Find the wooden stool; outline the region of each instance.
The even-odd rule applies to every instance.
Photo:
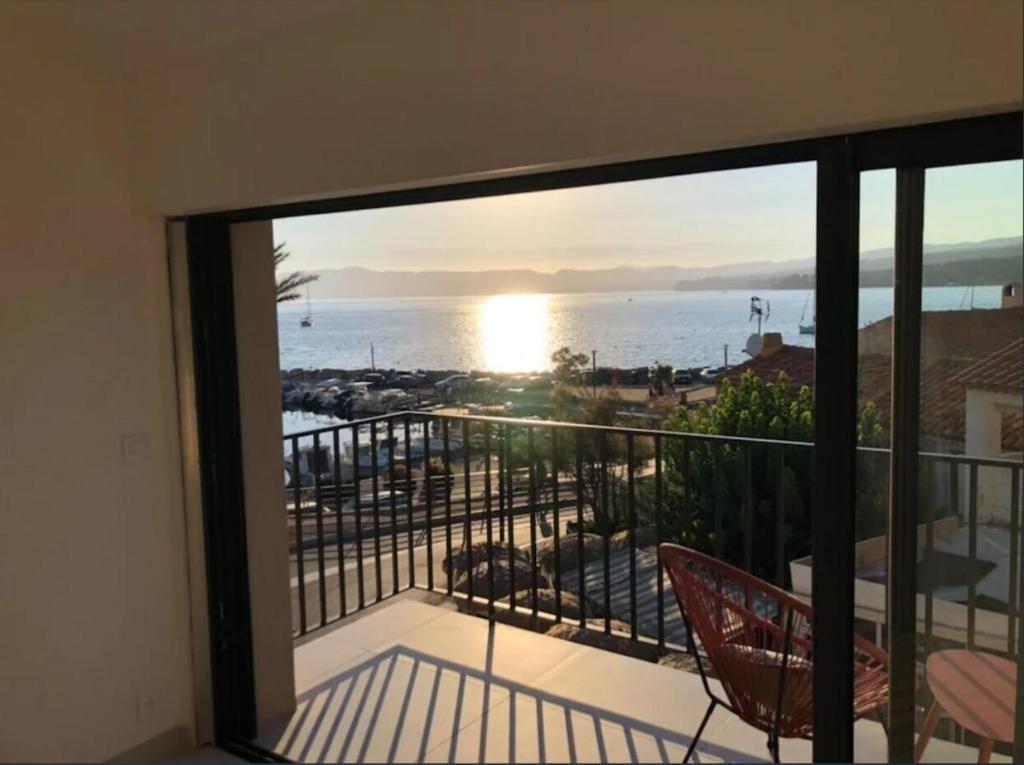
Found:
[[[958,649],[938,651],[929,656],[926,663],[926,679],[935,699],[928,713],[914,750],[914,760],[919,762],[943,712],[964,728],[982,737],[978,758],[979,763],[989,763],[994,741],[1012,742],[1014,735],[1014,725],[1017,665],[1007,659],[986,653]]]

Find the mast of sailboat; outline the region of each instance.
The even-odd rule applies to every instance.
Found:
[[[306,288],[307,314],[300,320],[300,325],[305,328],[313,327],[313,321],[311,313],[311,307],[309,293],[309,287],[307,283]]]

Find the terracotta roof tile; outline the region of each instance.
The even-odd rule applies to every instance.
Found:
[[[973,362],[961,359],[940,359],[927,364],[921,371],[920,392],[920,432],[925,435],[960,441],[964,440],[965,424],[965,386],[956,378]],[[888,427],[891,410],[891,386],[887,385],[870,395],[862,395],[861,400],[862,405],[868,401],[873,401],[879,411],[879,418],[884,426]]]
[[[922,358],[963,358],[980,359],[1002,348],[1020,338],[1024,311],[1020,306],[1011,308],[934,311],[925,311],[921,313],[922,333]],[[859,333],[863,352],[870,353],[891,354],[892,316],[861,328]]]
[[[980,359],[961,356],[923,359],[920,388],[921,404],[920,427],[922,434],[962,442],[965,436],[965,400],[967,387],[1014,392],[1024,391],[1024,341],[1018,338]],[[774,381],[780,372],[786,372],[794,389],[806,385],[814,389],[814,352],[812,348],[784,345],[778,351],[766,356],[758,356],[730,369],[722,377],[736,382],[743,373],[750,370],[763,380]],[[862,406],[871,400],[877,406],[882,425],[888,427],[891,404],[891,357],[884,354],[863,354],[858,360],[858,398]],[[1024,417],[1010,412],[1003,419],[1003,448],[1008,451],[1019,451],[1024,440]],[[969,312],[944,312],[957,313],[962,317]],[[1019,323],[1014,330],[1019,334]]]
[[[722,377],[736,383],[746,371],[751,370],[760,378],[773,383],[781,372],[785,372],[793,387],[798,388],[806,385],[813,388],[814,376],[814,349],[798,346],[784,345],[770,355],[759,355],[729,369]]]
[[[1024,340],[1018,338],[1000,350],[971,365],[957,377],[968,388],[1001,392],[1016,393],[1024,391]]]

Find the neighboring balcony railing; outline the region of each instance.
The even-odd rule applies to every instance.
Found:
[[[664,646],[686,647],[686,633],[654,551],[658,541],[680,541],[798,592],[810,565],[811,443],[557,422],[415,412],[387,415],[286,436],[289,529],[292,536],[293,632],[298,637],[408,589],[420,588],[465,598],[490,610],[520,611]],[[934,573],[953,560],[965,568],[961,643],[991,646],[993,597],[979,592],[980,570],[993,568],[978,548],[980,530],[996,529],[1006,539],[1009,560],[993,562],[997,574],[1007,577],[999,651],[1017,653],[1020,461],[922,454],[922,634],[946,640],[961,640],[946,622],[950,615]],[[863,582],[858,580],[858,615],[881,639],[885,614],[872,611],[884,556],[888,451],[860,448],[858,556],[864,563]],[[997,512],[989,510],[992,486],[1006,489]],[[948,551],[954,543],[964,546],[964,556]]]

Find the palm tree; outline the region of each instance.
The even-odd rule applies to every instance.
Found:
[[[318,280],[319,275],[300,272],[292,272],[277,281],[276,292],[276,298],[277,302],[291,301],[300,298],[301,294],[298,290],[304,285]],[[275,271],[292,254],[285,249],[286,243],[283,242],[274,246],[274,263]]]

